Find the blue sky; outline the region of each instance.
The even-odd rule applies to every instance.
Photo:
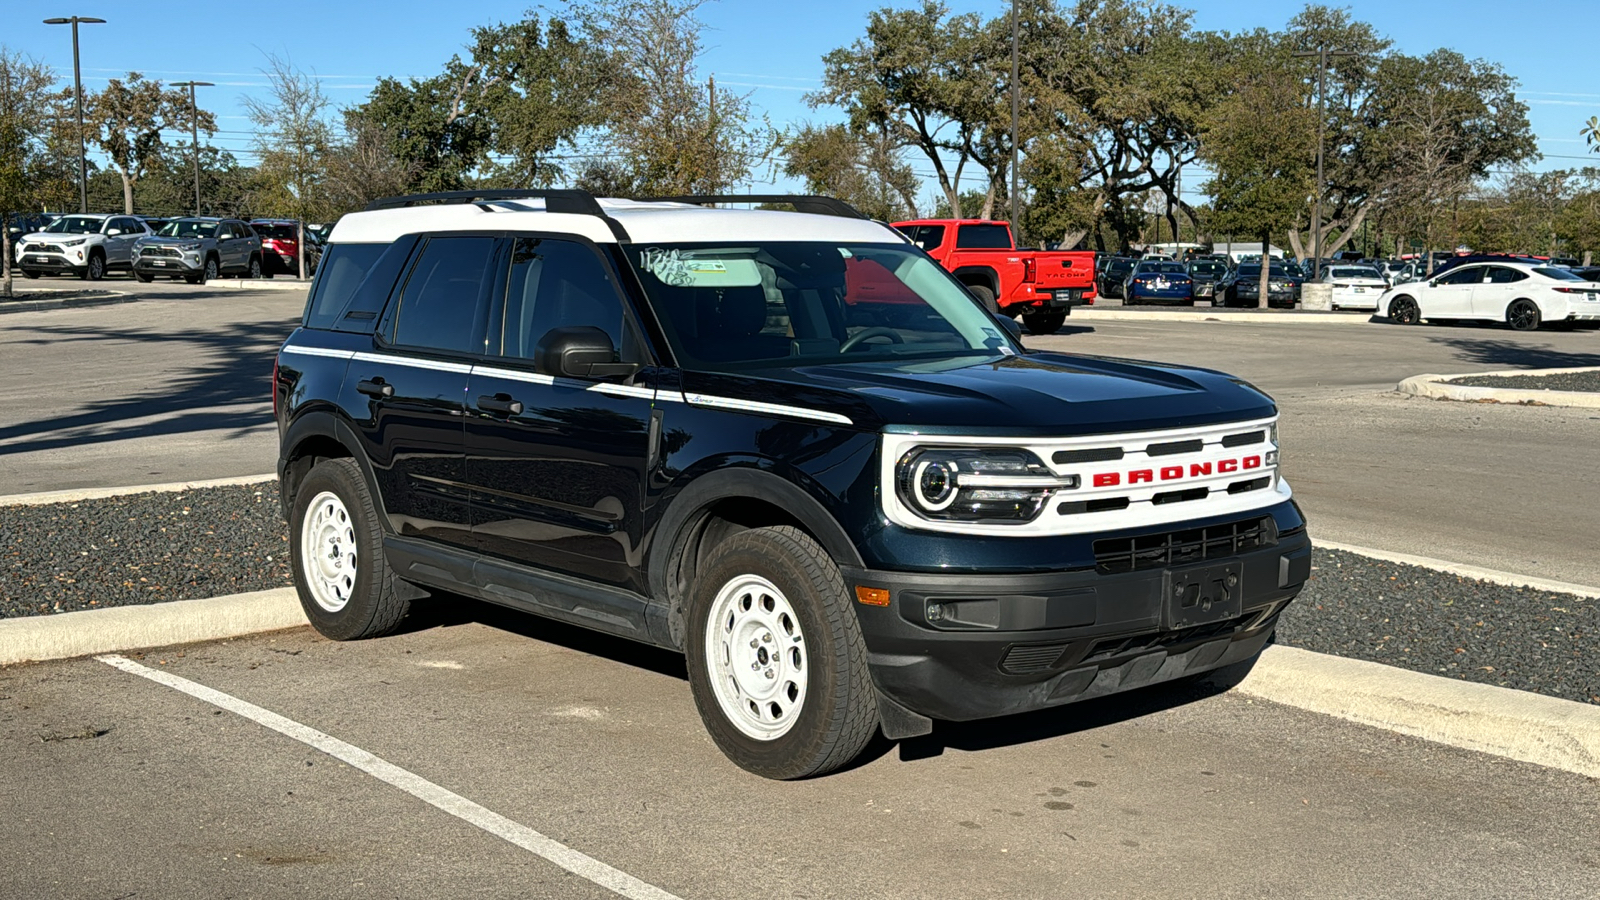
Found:
[[[454,3],[395,0],[317,4],[183,3],[169,8],[101,0],[11,1],[0,8],[0,42],[50,64],[71,79],[70,29],[40,23],[45,17],[79,15],[106,18],[109,24],[81,26],[85,87],[96,90],[110,77],[135,70],[166,81],[197,79],[219,83],[200,91],[200,104],[218,114],[220,133],[214,142],[249,160],[250,125],[239,102],[242,96],[262,93],[265,53],[287,56],[299,68],[318,75],[336,106],[360,102],[378,75],[429,76],[462,47],[472,26],[517,18],[532,4],[523,0],[476,0]],[[1600,80],[1593,77],[1593,54],[1582,38],[1594,22],[1595,0],[1534,0],[1508,16],[1504,4],[1473,0],[1356,0],[1348,5],[1355,17],[1372,23],[1404,52],[1422,54],[1441,46],[1498,62],[1518,79],[1544,159],[1535,169],[1585,165],[1585,146],[1577,133],[1589,116],[1600,114]],[[746,92],[776,126],[838,118],[835,112],[807,108],[803,94],[817,86],[823,54],[860,36],[869,10],[883,4],[837,0],[779,3],[768,0],[720,0],[703,7],[706,53],[702,72],[715,75],[719,83]],[[1230,0],[1198,0],[1195,21],[1199,28],[1236,31],[1262,26],[1279,28],[1301,5]],[[950,0],[954,10],[996,15],[1008,6],[1003,2]]]

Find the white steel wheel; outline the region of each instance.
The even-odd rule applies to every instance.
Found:
[[[313,497],[304,516],[301,532],[301,557],[306,585],[318,606],[330,613],[341,612],[350,601],[355,591],[358,562],[356,531],[349,512],[341,498],[331,491],[323,491]]]
[[[796,613],[787,598],[770,580],[754,574],[742,574],[727,582],[716,595],[705,628],[705,658],[715,697],[726,720],[746,736],[761,741],[775,740],[788,733],[804,710],[809,674],[808,650]]]

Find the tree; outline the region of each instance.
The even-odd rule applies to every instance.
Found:
[[[772,157],[779,139],[764,117],[756,116],[747,97],[716,87],[714,80],[699,78],[697,67],[704,50],[700,37],[706,30],[696,13],[705,0],[605,0],[596,4],[571,6],[572,17],[584,39],[604,53],[610,74],[602,107],[609,115],[595,142],[608,151],[585,168],[579,183],[604,186],[624,195],[721,194],[748,178],[752,170]]]
[[[11,213],[39,209],[42,198],[40,188],[48,173],[48,124],[59,109],[59,93],[54,92],[55,73],[46,65],[0,45],[0,250],[3,281],[0,285],[0,295],[10,297],[13,291],[12,253],[6,224]]]
[[[1591,117],[1580,132],[1580,136],[1584,137],[1590,152],[1600,153],[1600,117]]]
[[[216,133],[215,117],[209,112],[200,110],[195,124],[187,92],[179,89],[164,89],[160,80],[146,80],[139,72],[130,72],[126,79],[111,79],[103,91],[85,96],[86,137],[104,156],[121,179],[124,214],[134,213],[134,187],[164,148],[162,133],[168,130],[189,132],[193,124],[208,137]]]
[[[411,174],[405,192],[438,192],[464,189],[471,176],[489,155],[492,127],[485,116],[466,115],[459,98],[466,95],[451,74],[404,83],[392,78],[380,78],[365,104],[346,112],[363,118],[381,138],[388,153]]]
[[[924,0],[918,8],[899,10],[887,7],[870,12],[865,38],[824,55],[824,88],[806,97],[813,108],[831,104],[846,111],[852,133],[882,133],[901,146],[920,152],[933,168],[940,192],[955,216],[979,212],[962,208],[962,178],[969,164],[985,171],[987,201],[980,215],[991,216],[996,183],[1005,181],[1010,139],[994,132],[1001,105],[1000,76],[1002,68],[992,30],[986,30],[977,14],[950,15],[948,8],[936,0]],[[1009,39],[1002,69],[1009,79]]]
[[[407,193],[416,178],[417,164],[402,159],[394,154],[380,127],[366,115],[356,110],[346,110],[343,139],[335,146],[326,159],[326,168],[322,187],[325,199],[334,214],[359,210],[375,199]]]
[[[899,148],[888,135],[878,130],[860,136],[841,124],[818,126],[806,124],[784,142],[785,176],[804,179],[809,193],[828,195],[844,200],[871,218],[888,221],[920,217],[916,200],[918,182],[909,165],[900,159]]]
[[[1284,46],[1262,31],[1238,39],[1247,50],[1236,58],[1232,71],[1235,89],[1209,113],[1201,138],[1199,153],[1216,174],[1205,187],[1215,200],[1210,226],[1220,232],[1258,234],[1262,239],[1262,261],[1258,306],[1267,307],[1269,300],[1270,234],[1287,227],[1302,209],[1307,192],[1314,188],[1313,172],[1307,162],[1313,149],[1315,117],[1303,102],[1298,68]]]
[[[327,217],[332,210],[320,190],[334,135],[326,114],[330,105],[319,80],[296,69],[288,59],[268,54],[267,67],[262,70],[269,84],[267,98],[247,97],[242,102],[251,121],[258,130],[254,141],[258,158],[256,187],[250,206],[260,215],[284,216],[312,222]]]

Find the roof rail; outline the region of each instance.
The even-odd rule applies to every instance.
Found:
[[[472,204],[508,200],[543,199],[546,212],[595,216],[604,221],[620,243],[631,240],[621,223],[608,215],[589,191],[574,189],[488,189],[484,190],[451,191],[397,196],[374,200],[365,207],[367,211],[402,208],[422,205],[445,204]]]
[[[772,194],[768,195],[697,195],[639,198],[640,202],[672,202],[699,205],[722,203],[786,203],[792,205],[797,212],[860,219],[868,218],[846,202],[835,198],[817,195]]]

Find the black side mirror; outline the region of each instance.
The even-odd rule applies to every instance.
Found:
[[[1022,328],[1019,322],[1014,318],[1006,316],[1002,314],[995,314],[994,317],[999,323],[1010,335],[1015,340],[1020,342],[1022,338]]]
[[[619,362],[618,353],[609,336],[602,330],[593,326],[571,326],[552,329],[541,338],[535,348],[534,361],[536,370],[542,374],[581,378],[627,377],[635,373],[641,368],[637,363]]]

